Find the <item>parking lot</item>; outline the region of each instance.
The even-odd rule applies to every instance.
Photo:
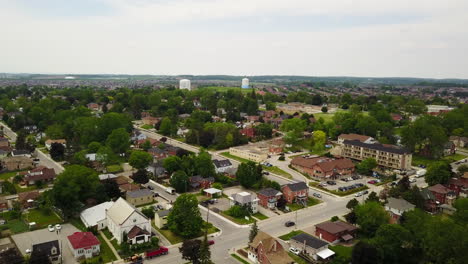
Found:
[[[326,184],[326,181],[321,181],[322,185],[324,182],[326,185],[324,187],[330,190],[338,190],[338,188],[352,185],[358,183],[360,183],[366,185],[369,180],[375,180],[375,178],[369,177],[362,177],[362,178],[355,180],[349,181],[347,182],[341,179],[342,180],[332,180],[337,184],[335,185]]]
[[[71,235],[75,232],[80,231],[71,224],[63,224],[60,233],[54,232],[50,232],[47,228],[39,230],[13,235],[12,237],[18,247],[18,248],[23,255],[27,255],[26,253],[26,249],[32,249],[32,245],[51,241],[58,240],[60,245],[64,264],[71,264],[78,263],[74,258],[70,249],[68,245],[68,241],[67,236]]]

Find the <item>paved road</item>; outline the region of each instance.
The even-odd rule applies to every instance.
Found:
[[[55,170],[56,174],[59,174],[64,171],[64,167],[60,164],[56,162],[48,155],[37,149],[36,149],[34,153],[36,157],[40,160],[40,164],[49,168],[53,168]]]
[[[0,122],[0,126],[3,127],[4,132],[7,137],[10,138],[10,139],[12,142],[16,142],[17,136],[17,134],[13,131],[6,125],[2,122]]]

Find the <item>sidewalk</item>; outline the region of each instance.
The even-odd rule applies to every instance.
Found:
[[[100,234],[108,245],[117,259],[117,261],[122,260],[122,259],[119,255],[117,251],[115,249],[112,244],[105,235],[102,231],[99,231]]]

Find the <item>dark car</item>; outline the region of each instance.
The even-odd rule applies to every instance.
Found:
[[[158,197],[159,195],[159,193],[155,192],[153,195],[153,197]]]
[[[208,243],[208,245],[214,245],[215,243],[215,241],[213,240],[209,240]]]
[[[153,187],[149,185],[146,187],[150,190],[154,190],[154,187]]]
[[[330,185],[336,185],[336,182],[334,181],[327,181],[326,183]]]
[[[285,221],[285,226],[288,227],[294,226],[296,224],[292,221],[287,221],[286,223]]]
[[[265,171],[263,171],[262,174],[265,175],[269,175],[269,172]]]
[[[353,179],[355,180],[360,179],[360,177],[356,175],[352,176],[352,180]]]

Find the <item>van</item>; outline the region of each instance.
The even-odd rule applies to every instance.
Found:
[[[171,194],[175,194],[175,189],[171,187],[167,187],[166,190],[167,193]]]

